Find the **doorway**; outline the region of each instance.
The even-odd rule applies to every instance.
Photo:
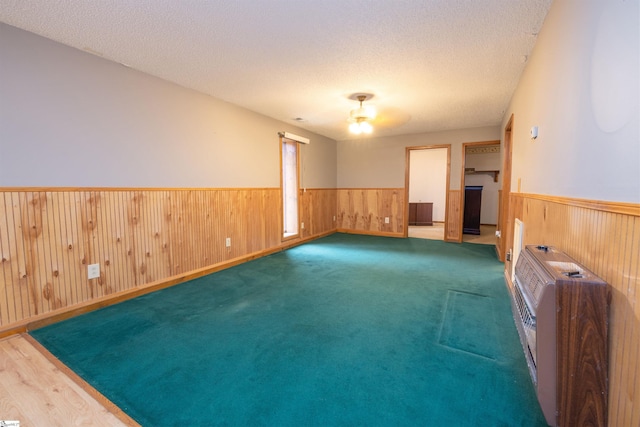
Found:
[[[405,198],[405,203],[404,237],[414,237],[441,240],[445,240],[448,214],[448,201],[450,177],[450,160],[451,144],[414,147],[406,147]]]
[[[499,223],[500,209],[500,193],[499,180],[501,172],[500,140],[462,144],[462,171],[461,186],[462,190],[461,205],[461,216],[460,220],[461,228],[460,241],[496,245],[496,232]]]

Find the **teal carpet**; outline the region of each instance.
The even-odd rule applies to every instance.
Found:
[[[143,426],[546,426],[538,405],[510,311],[510,305],[502,274],[503,265],[497,261],[491,245],[451,244],[438,241],[335,234],[289,250],[33,331],[32,335],[50,351]]]

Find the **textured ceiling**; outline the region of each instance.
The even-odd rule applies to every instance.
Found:
[[[374,136],[386,136],[494,125],[499,125],[552,0],[209,0],[105,0],[91,1],[69,0],[0,0],[0,21],[129,66],[133,68],[337,140],[352,139],[347,130],[349,111],[358,105],[349,97],[356,92],[372,93],[375,97],[368,102],[378,110]]]

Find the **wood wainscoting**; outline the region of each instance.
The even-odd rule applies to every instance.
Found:
[[[307,189],[300,201],[300,211],[307,226],[299,241],[282,243],[280,188],[246,189],[10,189],[0,189],[0,336],[23,330],[30,322],[100,301],[106,305],[111,298],[123,299],[124,295],[154,284],[175,283],[212,271],[211,267],[257,256],[335,231],[335,190]],[[89,264],[100,264],[100,278],[89,280],[87,272]],[[231,238],[231,247],[226,246],[226,238]]]
[[[509,207],[509,224],[513,224],[516,217],[524,223],[523,244],[538,244],[556,246],[607,282],[611,286],[612,296],[609,320],[609,356],[608,373],[609,385],[608,408],[608,423],[609,427],[640,426],[640,209],[640,205],[635,204],[613,203],[528,194],[511,193]],[[507,247],[513,248],[513,230],[508,230]],[[511,266],[509,262],[505,263],[506,274],[510,274]]]
[[[462,231],[462,211],[461,211],[463,192],[460,190],[450,190],[447,199],[447,217],[445,223],[445,233],[444,240],[452,242],[462,242],[463,236]]]
[[[303,238],[311,237],[323,234],[336,229],[337,193],[337,189],[306,189],[300,191],[300,217],[301,223],[305,225],[300,231]]]
[[[341,232],[401,237],[405,236],[405,188],[342,188],[337,190],[337,230]],[[385,218],[389,218],[389,222],[385,223]]]

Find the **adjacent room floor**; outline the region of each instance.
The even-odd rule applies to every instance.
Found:
[[[436,240],[444,240],[444,223],[440,222],[435,222],[433,226],[409,226],[408,235],[409,237]],[[495,233],[496,229],[496,225],[481,225],[481,234],[479,235],[463,234],[463,242],[483,244],[495,245],[496,241]]]

